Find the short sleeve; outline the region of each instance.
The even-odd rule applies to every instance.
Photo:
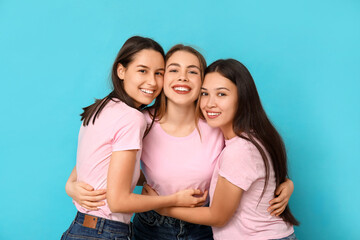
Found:
[[[248,190],[254,181],[258,179],[257,169],[256,164],[253,160],[251,150],[248,142],[241,141],[240,143],[235,143],[225,148],[221,157],[220,158],[220,165],[219,174],[233,184],[246,191]]]
[[[131,112],[125,115],[122,119],[120,119],[114,131],[115,132],[114,136],[112,140],[112,151],[117,151],[132,150],[141,149],[142,145],[142,141],[146,127],[146,123],[143,115],[139,112]]]

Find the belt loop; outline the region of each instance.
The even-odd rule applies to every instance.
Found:
[[[99,224],[98,234],[101,234],[102,233],[105,222],[105,219],[103,218],[101,218],[100,225]]]

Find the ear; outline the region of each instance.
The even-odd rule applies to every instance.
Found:
[[[118,79],[124,80],[126,68],[121,64],[119,63],[117,67],[117,76],[120,78]]]

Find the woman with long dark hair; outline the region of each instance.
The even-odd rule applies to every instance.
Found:
[[[94,211],[86,208],[75,202],[78,212],[73,222],[67,231],[63,234],[62,239],[129,239],[131,234],[129,225],[132,213],[147,211],[157,207],[174,206],[193,206],[205,200],[192,196],[202,192],[190,189],[169,195],[156,197],[136,194],[132,193],[140,175],[140,158],[142,147],[142,141],[147,125],[146,121],[140,110],[142,106],[150,104],[159,94],[162,90],[164,69],[164,52],[161,46],[152,39],[135,36],[127,40],[120,50],[114,62],[112,70],[112,77],[113,91],[106,97],[85,108],[81,116],[82,124],[79,134],[76,165],[70,177],[89,184],[95,189],[107,189],[106,200],[103,205]]]
[[[285,180],[288,173],[287,168],[286,153],[284,144],[279,134],[269,120],[263,108],[254,82],[250,73],[244,65],[233,59],[217,60],[207,68],[204,82],[201,90],[200,107],[202,114],[210,126],[220,128],[225,138],[225,147],[219,158],[211,181],[210,192],[211,203],[209,207],[190,208],[167,208],[158,210],[161,214],[177,218],[188,222],[213,226],[214,239],[224,240],[229,239],[296,239],[294,234],[293,225],[299,224],[290,211],[288,206],[280,216],[269,215],[267,211],[269,201],[274,197],[276,187]],[[156,192],[147,185],[145,185],[146,192],[151,195],[156,195]]]

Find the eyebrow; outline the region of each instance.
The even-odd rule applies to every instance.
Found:
[[[144,68],[149,69],[150,69],[148,66],[144,65],[137,65],[136,67]],[[155,70],[157,71],[161,70],[159,71],[165,71],[165,69],[164,68],[160,68]]]
[[[137,67],[145,68],[149,69],[149,67],[145,65],[140,65],[142,64],[135,66]]]
[[[214,89],[217,90],[224,90],[231,91],[227,88],[223,87],[219,87],[219,88]],[[201,87],[202,90],[206,90],[206,91],[209,89],[203,88],[205,87]]]
[[[180,67],[180,64],[176,63],[172,63],[168,65],[167,68],[171,66],[175,66]],[[200,68],[198,66],[194,65],[190,65],[186,67],[189,68],[196,68],[200,70]]]

